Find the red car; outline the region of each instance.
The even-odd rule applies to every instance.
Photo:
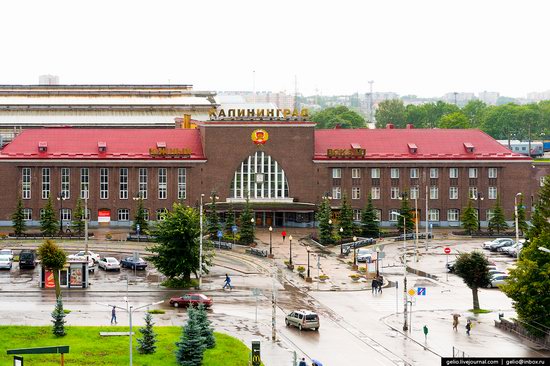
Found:
[[[203,294],[199,294],[189,293],[191,294],[186,294],[181,297],[170,298],[170,305],[177,307],[183,307],[191,305],[196,306],[203,304],[206,308],[210,308],[213,303],[212,299]]]

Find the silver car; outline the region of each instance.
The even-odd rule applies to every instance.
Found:
[[[0,251],[0,256],[8,256],[13,262],[13,251],[10,249],[3,249],[1,250]]]
[[[509,277],[509,275],[505,274],[496,274],[491,278],[489,286],[491,288],[497,287],[506,283],[506,281]]]
[[[8,269],[8,270],[12,268],[12,260],[10,256],[6,255],[0,255],[0,269]]]
[[[285,322],[286,326],[291,326],[291,325],[296,327],[300,330],[305,329],[312,329],[316,331],[318,330],[320,325],[318,316],[316,313],[305,310],[298,310],[294,311],[285,317]]]
[[[112,257],[104,257],[103,259],[102,257],[98,263],[98,267],[107,271],[111,270],[120,271],[121,267],[119,262],[116,258]]]
[[[362,249],[358,249],[356,254],[357,258],[357,262],[367,262],[371,257],[372,259],[372,253],[373,253],[372,249],[360,248]]]

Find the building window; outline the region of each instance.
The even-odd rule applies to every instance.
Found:
[[[439,190],[437,186],[430,186],[430,199],[434,200],[438,199],[439,194]]]
[[[375,221],[381,221],[382,215],[382,210],[379,209],[375,209]]]
[[[143,212],[143,216],[145,221],[149,221],[150,219],[149,209],[144,209]]]
[[[83,199],[89,199],[89,168],[81,168],[80,171],[80,198]]]
[[[30,199],[31,197],[31,168],[22,168],[22,199]]]
[[[341,168],[333,168],[332,171],[332,178],[341,178]]]
[[[410,171],[410,178],[419,178],[419,169],[417,168],[411,168]]]
[[[457,209],[449,209],[447,212],[447,221],[451,222],[455,222],[459,221],[459,210]]]
[[[389,212],[389,221],[393,222],[397,222],[400,216],[399,215],[399,210],[395,209],[391,209]]]
[[[61,215],[62,221],[70,221],[72,219],[71,216],[71,209],[67,208],[63,208],[61,211]]]
[[[360,199],[360,187],[352,187],[352,199],[356,200],[359,199]]]
[[[488,190],[488,199],[497,199],[497,187],[489,187]]]
[[[23,211],[23,220],[28,221],[32,220],[32,209],[28,208],[24,208]]]
[[[128,168],[120,168],[119,171],[119,198],[122,199],[128,199]]]
[[[148,187],[147,188],[148,182],[148,172],[146,168],[139,168],[139,197],[143,199],[147,199],[147,195]]]
[[[361,178],[360,169],[358,168],[352,168],[352,178],[356,179]]]
[[[42,168],[42,199],[47,199],[50,197],[51,181],[51,173],[50,168]]]
[[[497,178],[497,168],[488,168],[488,178]]]
[[[458,199],[458,195],[459,195],[458,187],[454,186],[450,187],[449,188],[449,199],[454,199],[452,200]]]
[[[86,215],[83,219],[91,220],[91,209],[87,208],[89,209],[86,209],[85,214]]]
[[[476,168],[469,168],[469,178],[477,178],[478,176],[478,169]]]
[[[335,199],[341,199],[341,187],[333,187],[332,190],[332,198]]]
[[[70,197],[70,168],[61,168],[61,196],[67,199],[71,198]]]
[[[391,168],[390,173],[390,177],[393,179],[398,179],[399,177],[399,168]]]
[[[39,212],[40,218],[40,220],[42,220],[44,216],[45,212],[45,209],[43,208],[41,208]]]
[[[167,168],[159,168],[158,171],[158,198],[161,199],[166,199],[167,197]]]
[[[410,199],[415,200],[420,198],[419,195],[419,188],[418,186],[414,186],[410,188]]]
[[[186,168],[178,168],[178,199],[181,200],[186,199]]]
[[[494,216],[495,214],[493,209],[490,209],[486,210],[486,219],[487,221],[491,220]]]
[[[430,178],[438,178],[439,169],[437,168],[430,168]]]
[[[449,171],[449,178],[458,178],[459,174],[459,169],[457,168],[450,168]]]
[[[262,151],[258,151],[245,159],[241,164],[239,169],[234,172],[234,177],[231,183],[230,191],[232,198],[236,198],[243,199],[248,197],[253,198],[259,198],[282,199],[289,197],[289,188],[285,172],[277,161]]]
[[[109,173],[108,168],[100,168],[100,199],[108,199],[109,197]]]
[[[391,199],[399,199],[399,188],[397,187],[391,187]]]
[[[478,192],[477,187],[469,187],[469,194],[468,194],[470,199],[477,199],[477,196]]]
[[[375,179],[379,179],[380,177],[380,168],[372,168],[371,171],[371,178]]]
[[[429,212],[429,221],[438,221],[440,220],[439,213],[439,209],[430,209]]]
[[[168,212],[166,208],[156,209],[156,220],[159,221],[164,221],[167,213]]]
[[[357,209],[354,209],[353,212],[353,220],[356,221],[361,221],[361,210]]]
[[[118,221],[129,221],[129,209],[119,209],[118,212]]]
[[[371,197],[373,200],[377,200],[380,199],[380,187],[371,187]]]

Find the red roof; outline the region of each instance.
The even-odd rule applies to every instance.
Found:
[[[125,159],[150,159],[158,160],[173,159],[196,160],[205,159],[200,138],[200,133],[198,129],[89,129],[67,128],[45,128],[43,129],[26,129],[0,151],[0,159]],[[168,150],[179,149],[171,152],[180,152],[191,153],[187,156],[177,155],[173,157],[152,156],[150,150],[164,147]],[[100,148],[105,142],[106,152],[100,152]],[[46,148],[44,152],[39,152],[39,145]]]
[[[519,160],[530,160],[529,157],[513,152],[482,131],[474,129],[331,129],[331,130],[315,130],[315,160],[416,160],[420,159],[427,160],[445,160],[449,159],[478,160],[510,159]],[[356,148],[366,149],[365,157],[327,157],[327,149],[358,149]],[[467,152],[468,143],[474,146],[473,152]],[[417,146],[416,152],[411,147]]]

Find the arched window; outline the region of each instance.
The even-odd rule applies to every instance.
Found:
[[[283,199],[289,197],[288,185],[284,171],[276,161],[262,151],[258,151],[244,160],[234,174],[234,178],[231,184],[231,197],[238,199],[245,199],[248,195],[250,199]]]

